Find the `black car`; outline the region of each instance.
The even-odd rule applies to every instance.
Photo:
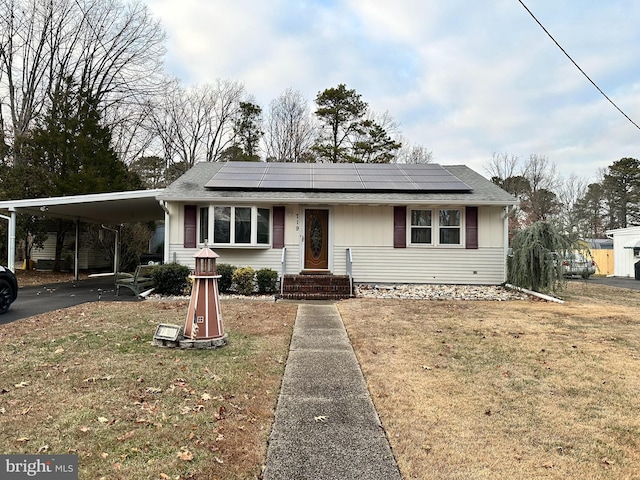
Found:
[[[7,312],[11,304],[17,298],[18,290],[18,286],[17,279],[14,273],[8,269],[0,265],[0,314]]]

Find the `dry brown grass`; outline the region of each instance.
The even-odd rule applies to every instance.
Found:
[[[265,455],[266,441],[271,425],[296,311],[296,305],[252,301],[223,301],[221,309],[230,341],[228,346],[212,351],[164,349],[151,346],[150,341],[158,323],[183,323],[187,303],[146,302],[133,304],[93,303],[18,321],[0,327],[0,450],[4,453],[78,453],[81,479],[245,479],[258,477]]]
[[[565,305],[537,301],[487,302],[352,300],[338,305],[404,478],[409,479],[499,479],[563,478],[582,479],[640,479],[640,292],[578,282],[569,284]]]
[[[30,286],[34,286],[62,282],[70,282],[74,280],[74,273],[70,272],[58,272],[34,270],[27,270],[17,269],[15,273],[17,277],[19,288]],[[80,272],[79,279],[84,279],[88,278],[88,274],[85,272]]]

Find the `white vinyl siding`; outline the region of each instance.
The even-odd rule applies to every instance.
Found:
[[[336,245],[384,246],[393,245],[393,207],[352,206],[335,206],[332,211],[334,241]]]
[[[462,218],[461,245],[437,245],[437,229],[433,228],[433,245],[409,245],[405,248],[393,248],[393,206],[344,206],[333,208],[335,240],[332,252],[332,271],[337,274],[346,273],[346,249],[351,247],[353,256],[353,274],[355,282],[372,283],[423,283],[472,284],[499,284],[504,282],[505,249],[502,244],[504,236],[503,208],[497,207],[478,207],[479,249],[464,249],[464,208],[424,207],[408,207],[408,216],[411,209],[432,210],[436,216],[441,209],[460,210]],[[407,223],[407,237],[409,242],[411,225],[410,216]]]
[[[346,274],[346,249],[351,247],[353,254],[353,274],[355,283],[400,283],[499,284],[505,282],[504,273],[505,255],[503,209],[499,207],[478,207],[478,249],[464,249],[464,207],[407,206],[409,212],[412,208],[433,210],[435,216],[440,209],[460,209],[462,217],[461,233],[462,245],[409,245],[405,248],[393,248],[393,206],[339,205],[330,208],[330,270],[335,274]],[[299,273],[303,264],[304,206],[288,205],[285,210],[285,237],[286,273],[291,274]],[[239,267],[270,268],[281,274],[282,249],[248,249],[228,247],[217,249],[212,247],[220,256],[217,262],[231,264]],[[192,268],[194,264],[193,256],[199,249],[184,249],[180,232],[184,225],[173,217],[171,224],[169,261],[175,260]],[[182,205],[178,208],[171,207],[171,214],[182,218]],[[435,229],[432,234],[435,243],[437,234]],[[407,230],[411,229],[408,221]]]
[[[355,283],[407,283],[430,284],[499,284],[504,282],[504,250],[500,248],[489,248],[468,250],[459,248],[451,249],[394,249],[393,247],[381,248],[353,247],[353,275]],[[335,266],[336,273],[343,273],[345,269],[345,254],[337,247]]]

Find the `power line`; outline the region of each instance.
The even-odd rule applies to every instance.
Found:
[[[619,107],[607,95],[584,71],[555,39],[550,33],[525,4],[522,0],[518,0],[519,2],[549,37],[564,54],[596,89],[628,120],[637,128],[640,130],[640,126],[635,122]]]

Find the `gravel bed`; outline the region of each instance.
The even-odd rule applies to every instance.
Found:
[[[356,296],[362,298],[403,299],[448,300],[484,300],[497,301],[524,300],[528,298],[526,294],[499,286],[450,285],[410,285],[400,284],[388,285],[356,284],[355,289]]]
[[[500,286],[449,285],[383,284],[356,284],[354,290],[356,298],[403,299],[444,300],[476,300],[499,301],[524,300],[529,298],[526,294]],[[275,301],[277,297],[270,295],[261,295],[245,296],[237,294],[220,294],[220,299],[271,300]],[[150,295],[148,299],[161,300],[189,300],[189,296],[169,296]]]

